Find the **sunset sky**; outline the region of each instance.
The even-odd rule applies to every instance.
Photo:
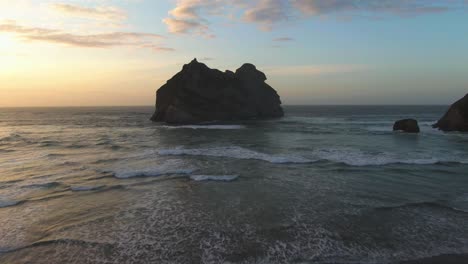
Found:
[[[242,0],[80,0],[72,1],[0,0],[0,106],[88,106],[111,105],[153,105],[157,88],[195,57],[213,68],[234,70],[246,62],[252,63],[267,74],[268,82],[279,92],[284,104],[448,104],[468,93],[468,0],[256,0],[252,1]]]

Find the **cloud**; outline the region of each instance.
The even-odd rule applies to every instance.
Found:
[[[273,24],[287,19],[288,15],[287,9],[289,5],[287,0],[259,0],[255,1],[239,0],[179,0],[174,8],[169,11],[169,17],[162,20],[167,26],[170,33],[183,34],[193,33],[207,37],[215,37],[210,28],[209,16],[219,16],[233,20],[237,19],[234,14],[236,11],[241,10],[242,15],[239,20],[251,23],[256,23],[264,30],[270,30]]]
[[[201,23],[195,20],[189,20],[170,18],[166,18],[162,21],[168,26],[169,32],[174,33],[188,33],[194,31],[198,31],[196,32],[202,33],[208,30],[208,26],[204,25]]]
[[[294,39],[289,37],[281,37],[273,39],[273,41],[278,42],[287,42],[294,41]]]
[[[51,8],[55,11],[68,16],[91,19],[106,20],[119,21],[127,19],[127,14],[122,10],[116,7],[110,6],[101,6],[92,8],[69,4],[61,3],[51,3]]]
[[[346,13],[352,15],[357,15],[361,13],[371,13],[375,15],[387,14],[390,15],[415,15],[429,13],[435,13],[448,11],[451,7],[456,7],[457,0],[438,1],[434,0],[291,0],[292,3],[295,8],[306,15],[317,16],[332,14],[341,14]]]
[[[212,34],[210,17],[217,16],[231,20],[236,20],[257,25],[262,30],[272,30],[274,26],[285,22],[316,17],[331,16],[337,18],[343,17],[347,18],[360,17],[386,17],[395,16],[404,17],[452,11],[467,8],[468,0],[250,0],[178,0],[176,5],[169,13],[169,17],[163,20],[171,33],[184,34],[193,33],[206,36]]]
[[[5,21],[3,21],[0,25],[0,32],[14,33],[26,35],[44,35],[53,34],[59,32],[56,30],[43,28],[33,27],[24,27],[17,25],[15,21],[9,20]]]
[[[222,4],[226,1],[220,0],[179,0],[175,8],[169,11],[170,16],[162,20],[167,25],[169,32],[179,34],[193,33],[210,38],[214,37],[214,35],[209,28],[209,24],[208,20],[204,18],[205,14],[207,16],[219,14],[222,8]]]
[[[244,12],[243,18],[246,22],[255,23],[259,25],[262,30],[267,30],[267,31],[272,29],[273,24],[288,20],[289,13],[288,10],[288,1],[282,0],[259,0],[258,4],[248,9]]]
[[[140,47],[148,49],[155,51],[167,51],[165,52],[175,51],[175,49],[173,48],[163,46],[152,44],[145,44]]]
[[[94,48],[106,48],[118,46],[130,46],[150,49],[156,51],[172,51],[173,49],[157,45],[156,41],[160,40],[162,36],[157,34],[133,32],[117,32],[94,34],[75,34],[59,30],[46,28],[32,27],[22,26],[13,21],[7,21],[0,24],[0,32],[8,33],[16,35],[20,40],[32,42],[38,41],[77,47]]]

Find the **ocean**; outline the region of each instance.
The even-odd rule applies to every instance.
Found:
[[[0,263],[398,263],[437,256],[464,256],[468,251],[468,133],[445,133],[432,129],[431,125],[444,114],[449,106],[285,106],[285,117],[280,119],[173,127],[149,121],[154,107],[46,108],[0,108]],[[421,127],[421,134],[408,134],[392,131],[393,122],[403,118],[417,118]]]

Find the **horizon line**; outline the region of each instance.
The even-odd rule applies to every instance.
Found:
[[[52,106],[0,106],[0,109],[24,108],[106,108],[127,107],[155,107],[155,105],[91,105],[87,106],[79,105],[54,105]],[[449,106],[452,104],[283,104],[282,107],[295,106]]]

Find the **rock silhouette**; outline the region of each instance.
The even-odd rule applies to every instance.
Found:
[[[222,72],[216,69],[211,69],[195,59],[188,64],[184,65],[182,70],[170,79],[157,91],[156,110],[151,120],[176,124],[190,124],[213,121],[219,121],[272,118],[282,117],[283,113],[280,98],[274,89],[265,83],[266,78],[265,74],[257,70],[253,64],[245,64],[234,72],[230,71]]]
[[[395,122],[393,127],[393,131],[401,131],[409,133],[419,133],[420,131],[417,120],[413,119],[404,119]]]
[[[433,127],[443,131],[455,131],[468,132],[468,94],[464,96],[464,97],[453,104],[451,106],[444,116],[435,124],[434,123]]]

